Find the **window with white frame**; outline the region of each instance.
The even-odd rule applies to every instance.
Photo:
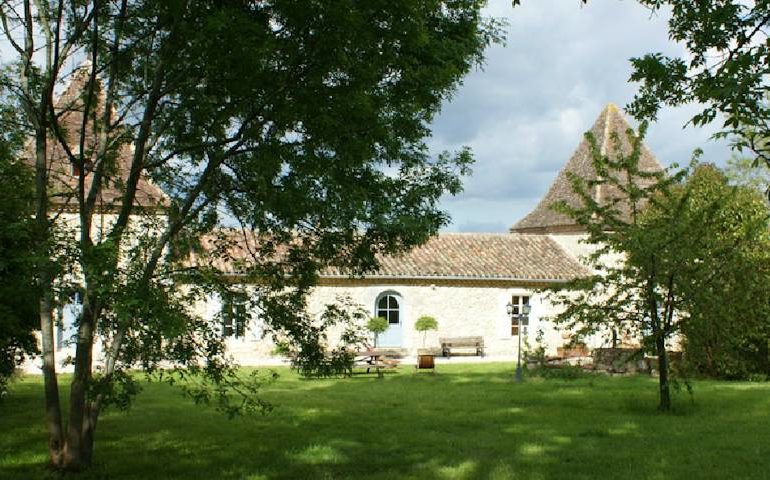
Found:
[[[524,310],[524,306],[530,303],[530,296],[513,295],[512,298],[511,303],[513,307],[511,318],[511,336],[519,336],[519,315],[522,315]],[[523,335],[527,335],[529,322],[529,316],[522,316],[520,320]]]
[[[227,292],[222,295],[222,310],[221,314],[222,324],[222,336],[240,338],[245,336],[245,328],[248,317],[247,308],[247,300],[245,294],[234,292]]]

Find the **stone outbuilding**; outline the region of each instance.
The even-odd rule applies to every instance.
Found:
[[[442,233],[404,255],[382,257],[379,270],[362,276],[352,276],[338,270],[326,270],[309,297],[308,307],[310,315],[320,315],[327,305],[342,297],[351,299],[372,315],[386,318],[390,327],[378,338],[379,346],[400,349],[409,356],[423,346],[423,335],[413,327],[419,316],[428,315],[438,319],[438,331],[429,333],[425,347],[437,348],[440,337],[482,336],[486,355],[493,357],[517,354],[518,334],[532,347],[538,332],[547,353],[553,354],[571,339],[570,333],[557,330],[547,319],[557,312],[541,290],[592,273],[582,259],[596,247],[584,242],[585,232],[574,221],[550,208],[557,200],[575,206],[581,201],[570,187],[569,172],[589,180],[596,178],[588,139],[584,138],[556,177],[545,195],[530,213],[512,226],[508,234],[486,233]],[[617,108],[610,103],[603,109],[590,131],[602,154],[615,158],[620,154],[628,156],[632,147],[625,133],[631,128]],[[263,335],[257,318],[252,327],[239,333],[230,328],[229,348],[243,363],[257,363],[272,351],[272,342]],[[516,312],[528,303],[532,309],[527,323],[519,333],[516,319],[508,315],[506,305],[512,303]],[[641,145],[640,168],[645,171],[662,171],[662,167],[645,146]],[[618,192],[603,185],[591,191],[598,202],[620,200],[621,212],[624,207]],[[221,308],[216,298],[211,298],[202,309],[212,316]],[[589,339],[590,347],[598,347],[605,340],[598,338]]]

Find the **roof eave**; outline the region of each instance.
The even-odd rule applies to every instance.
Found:
[[[516,283],[539,284],[547,285],[554,284],[563,284],[571,281],[574,279],[558,278],[535,278],[513,277],[495,277],[473,276],[446,276],[414,275],[367,275],[361,276],[337,274],[320,274],[319,279],[338,280],[359,280],[416,281],[428,281],[432,280],[439,281],[472,281]],[[230,278],[243,278],[250,277],[250,274],[243,272],[230,272],[223,275]],[[253,280],[248,283],[256,283]]]

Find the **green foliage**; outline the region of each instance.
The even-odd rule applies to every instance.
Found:
[[[0,120],[0,128],[5,132],[0,139],[0,220],[0,399],[4,398],[6,384],[16,367],[27,357],[37,352],[37,341],[32,332],[38,327],[36,302],[38,290],[35,285],[34,268],[34,226],[31,218],[33,193],[32,172],[25,166],[13,160],[15,147],[13,139],[8,137],[8,132],[12,131],[12,126]]]
[[[285,341],[276,341],[274,347],[272,351],[272,355],[277,356],[282,356],[287,357],[292,353],[291,347],[289,343]]]
[[[742,187],[749,187],[765,197],[766,201],[770,201],[770,167],[763,163],[757,164],[750,158],[733,155],[727,162],[724,173],[730,184]]]
[[[129,409],[133,397],[138,394],[141,390],[140,382],[130,372],[120,369],[113,373],[109,378],[104,375],[98,373],[92,378],[92,382],[89,385],[89,393],[92,395],[99,395],[103,398],[104,406],[108,407],[112,406],[124,411]]]
[[[302,361],[323,363],[324,324],[304,313],[306,295],[326,265],[354,274],[375,269],[379,254],[401,252],[425,242],[449,221],[437,202],[444,194],[457,194],[473,160],[468,149],[431,155],[426,142],[433,118],[470,69],[481,64],[484,48],[500,38],[497,23],[481,16],[481,0],[364,2],[256,2],[248,0],[192,2],[133,0],[125,2],[86,2],[71,9],[40,1],[33,16],[3,4],[4,34],[18,46],[33,41],[29,49],[10,49],[13,74],[3,78],[14,94],[10,107],[24,113],[22,123],[80,171],[63,193],[79,222],[67,248],[74,267],[57,272],[52,285],[72,283],[83,292],[84,313],[79,320],[85,343],[104,342],[108,362],[93,391],[73,393],[70,418],[96,415],[103,404],[125,405],[132,388],[120,373],[138,365],[152,373],[170,363],[177,374],[197,375],[202,386],[189,396],[232,412],[224,400],[257,391],[233,375],[217,322],[196,317],[193,304],[238,282],[259,284],[260,294],[249,300],[251,310],[259,310],[267,333],[292,343]],[[93,381],[91,348],[79,348],[73,388],[83,389]],[[168,195],[167,218],[142,197],[140,181],[152,180]],[[73,93],[81,105],[49,105],[58,86],[73,78],[80,79],[83,91]],[[52,438],[51,445],[87,445],[92,433],[71,425],[50,432],[66,431],[71,440]],[[62,458],[74,464],[57,466],[76,469],[91,456],[52,451],[52,466]],[[59,107],[83,112],[85,132],[73,131]],[[56,192],[39,189],[36,200],[42,210]],[[49,246],[53,229],[41,228],[40,244]],[[52,422],[57,422],[58,399],[49,395]],[[91,63],[73,71],[69,66],[86,55]],[[35,161],[49,166],[50,160],[41,148]],[[118,212],[115,221],[100,222],[100,214]],[[113,205],[103,205],[103,197],[115,198]],[[56,393],[51,374],[47,392]],[[34,39],[23,38],[26,31],[37,32]],[[43,296],[53,287],[43,280]],[[247,399],[244,408],[260,408]],[[114,390],[108,382],[124,382]],[[117,194],[103,195],[105,187]]]
[[[770,356],[767,349],[770,338],[770,259],[770,239],[768,235],[768,219],[770,212],[765,198],[753,188],[729,185],[725,176],[713,167],[699,167],[688,180],[687,216],[686,222],[709,222],[711,226],[707,238],[701,238],[696,246],[699,257],[691,259],[709,258],[710,271],[695,269],[688,273],[689,282],[682,285],[682,305],[687,314],[682,321],[682,330],[685,366],[698,374],[721,378],[742,379],[770,373]],[[709,212],[706,217],[696,214],[701,211]]]
[[[352,371],[354,360],[354,352],[360,349],[367,343],[361,327],[367,316],[367,312],[348,296],[339,296],[334,303],[329,304],[317,322],[311,322],[306,326],[308,335],[303,337],[303,341],[290,343],[281,340],[278,344],[286,344],[292,361],[292,367],[306,378],[314,378],[347,375]],[[335,346],[328,345],[327,329],[335,325],[341,332],[339,344]]]
[[[668,22],[669,37],[685,47],[683,58],[672,58],[659,53],[651,53],[631,60],[634,70],[631,81],[641,82],[641,86],[629,108],[630,112],[639,119],[654,119],[662,105],[675,106],[692,103],[703,105],[702,110],[690,120],[695,126],[713,122],[720,114],[724,119],[722,130],[717,136],[731,139],[739,150],[749,149],[757,156],[754,165],[761,160],[770,166],[770,145],[766,140],[770,135],[770,103],[768,103],[770,63],[770,45],[766,28],[770,14],[770,4],[764,1],[752,2],[729,0],[706,2],[695,2],[688,0],[638,0],[653,11],[663,10],[671,13]]]
[[[425,332],[431,330],[438,330],[438,324],[437,320],[433,317],[429,316],[420,316],[416,321],[414,327],[416,331],[421,332]]]
[[[372,317],[367,321],[366,326],[367,330],[371,332],[376,334],[380,334],[386,331],[388,327],[388,323],[386,319],[382,317]]]
[[[257,369],[241,375],[238,370],[227,365],[221,365],[216,371],[217,375],[201,375],[193,369],[178,369],[170,375],[165,376],[167,382],[172,379],[171,383],[180,385],[185,395],[193,400],[196,404],[211,406],[224,413],[231,419],[238,416],[256,413],[266,414],[273,410],[273,404],[263,399],[261,394],[264,386],[275,381],[278,377],[277,372],[270,372],[267,376],[261,375]]]
[[[388,326],[388,322],[385,318],[381,317],[372,317],[367,321],[365,326],[367,330],[374,334],[374,346],[376,347],[378,344],[378,339],[379,335],[387,330]]]
[[[301,374],[304,378],[322,378],[348,375],[352,370],[354,359],[354,354],[345,348],[337,348],[332,350],[323,352],[319,356],[305,355],[296,359],[292,363],[292,367]]]
[[[429,316],[420,316],[416,321],[414,326],[415,330],[419,332],[423,332],[423,348],[425,345],[427,331],[432,330],[438,330],[438,324],[437,320],[433,317]]]
[[[662,324],[673,311],[666,295],[661,296],[658,287],[667,273],[663,269],[655,269],[661,257],[657,255],[657,244],[664,243],[657,237],[666,231],[667,225],[661,225],[659,229],[651,230],[642,222],[641,210],[644,204],[660,200],[664,202],[673,183],[682,178],[682,173],[668,178],[661,172],[644,172],[639,169],[641,139],[644,131],[643,125],[639,136],[627,131],[631,152],[612,159],[603,155],[590,133],[585,134],[591,148],[593,166],[597,173],[597,180],[588,180],[572,175],[570,179],[574,190],[583,201],[582,205],[574,206],[563,203],[552,206],[575,220],[589,233],[586,242],[598,246],[588,259],[596,274],[588,278],[576,279],[566,289],[567,293],[555,295],[555,299],[566,308],[555,318],[556,322],[566,326],[579,337],[600,333],[609,335],[612,329],[629,330],[639,333],[643,340],[664,339],[671,337],[673,324],[663,329]],[[591,193],[600,185],[607,190],[619,192],[616,198],[610,198],[600,204]],[[613,138],[617,152],[624,152],[620,147],[620,138]],[[650,332],[654,321],[658,330],[654,333]],[[647,343],[648,350],[654,351],[653,345]]]
[[[589,232],[589,242],[600,246],[589,258],[599,273],[589,278],[576,280],[571,286],[577,292],[558,297],[566,309],[556,320],[577,330],[578,334],[609,333],[614,329],[635,332],[644,350],[660,357],[661,409],[668,409],[668,367],[666,346],[676,334],[693,335],[710,331],[709,325],[732,325],[747,332],[761,333],[757,326],[766,322],[768,305],[768,269],[767,206],[755,192],[727,185],[725,177],[712,166],[694,164],[667,177],[660,173],[640,172],[638,166],[643,126],[638,137],[628,132],[628,139],[633,148],[631,154],[612,159],[603,156],[591,138],[594,166],[600,178],[594,182],[572,177],[573,187],[585,202],[582,206],[558,205],[559,209],[578,221]],[[600,205],[590,194],[592,188],[601,184],[621,194]],[[693,343],[691,349],[701,349]]]
[[[535,368],[527,369],[527,376],[544,379],[565,380],[574,380],[588,377],[593,375],[580,366],[568,365],[551,366],[543,365]]]
[[[534,348],[530,346],[528,338],[525,339],[524,348],[525,348],[524,352],[526,363],[534,363],[535,367],[542,367],[546,365],[546,352],[544,340],[544,331],[542,328],[538,328],[535,337],[535,343]]]
[[[656,206],[648,212],[648,221],[666,225],[677,224],[670,240],[679,239],[660,253],[680,265],[675,279],[678,299],[679,330],[681,334],[687,365],[697,373],[724,378],[745,378],[754,373],[769,373],[770,369],[767,346],[770,339],[770,290],[770,240],[768,236],[768,218],[770,211],[764,198],[752,188],[730,186],[724,174],[710,165],[699,165],[691,172],[682,187],[673,191],[671,200],[680,206],[676,212]]]

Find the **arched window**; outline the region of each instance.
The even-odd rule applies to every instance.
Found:
[[[376,303],[376,311],[375,315],[386,319],[390,325],[396,324],[400,324],[400,315],[401,317],[400,308],[400,296],[394,292],[384,292],[378,297]]]

